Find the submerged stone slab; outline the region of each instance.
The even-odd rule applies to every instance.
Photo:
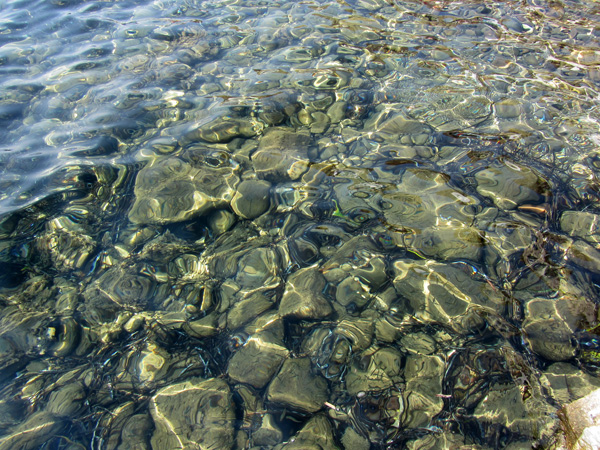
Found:
[[[40,411],[32,415],[23,423],[14,429],[12,433],[0,438],[0,450],[37,450],[51,438],[61,433],[66,424],[64,419],[48,412]]]
[[[220,209],[228,206],[235,192],[239,179],[232,167],[211,167],[204,163],[194,164],[179,157],[167,157],[151,162],[138,173],[134,190],[135,196],[135,201],[129,213],[129,218],[131,222],[140,224],[151,223],[161,224],[185,221],[214,209]]]
[[[329,302],[322,294],[326,284],[326,280],[316,267],[309,267],[300,270],[289,277],[286,286],[280,306],[279,311],[282,317],[290,316],[303,319],[317,319],[325,317],[332,313],[332,308]]]
[[[310,135],[306,132],[280,127],[270,129],[260,140],[258,148],[252,155],[252,161],[255,171],[260,178],[278,182],[282,180],[295,180],[308,170],[309,164],[307,156],[307,152],[310,141]]]
[[[273,402],[282,404],[290,408],[312,413],[317,411],[322,408],[327,399],[328,391],[326,380],[322,377],[313,373],[311,369],[311,363],[309,358],[286,359],[281,369],[268,388],[267,395],[268,400]]]
[[[228,449],[232,448],[234,441],[234,432],[235,410],[231,393],[227,384],[223,380],[214,378],[206,380],[193,379],[166,387],[157,392],[150,402],[150,411],[156,428],[151,439],[152,450],[175,449],[197,450]]]
[[[491,199],[499,208],[507,210],[516,208],[518,206],[530,202],[536,202],[540,200],[545,183],[530,169],[524,166],[518,165],[513,162],[504,161],[504,164],[489,167],[480,171],[475,174],[475,179],[477,182],[477,191],[482,195]]]
[[[534,352],[543,357],[552,361],[565,361],[575,356],[576,348],[572,340],[574,333],[577,329],[585,329],[595,322],[595,306],[584,298],[574,297],[565,297],[557,299],[536,298],[529,301],[525,308],[525,319],[522,326],[527,341]]]
[[[287,450],[340,450],[335,444],[331,425],[328,419],[322,415],[316,415],[310,419],[296,435],[286,444],[281,447],[276,447],[276,449]]]
[[[263,214],[269,209],[270,203],[269,195],[271,184],[264,180],[246,180],[239,185],[231,203],[232,208],[237,215],[245,219],[253,219]]]
[[[360,392],[382,391],[402,382],[401,370],[402,356],[396,349],[388,348],[381,348],[374,352],[368,349],[353,361],[346,376],[346,382],[347,390],[350,395],[356,395]]]
[[[596,390],[590,394],[565,406],[560,413],[561,422],[566,435],[567,445],[570,450],[595,450],[600,448],[600,390]]]
[[[560,218],[560,225],[562,230],[570,236],[574,236],[582,238],[591,243],[596,243],[600,241],[600,237],[598,233],[600,217],[596,214],[582,211],[565,211]]]
[[[283,361],[288,355],[288,351],[283,344],[270,333],[264,332],[252,336],[245,345],[234,354],[229,363],[227,371],[228,375],[234,380],[243,383],[249,384],[257,388],[262,388],[269,382]]]
[[[459,333],[468,333],[483,327],[485,323],[485,311],[494,312],[501,312],[505,301],[501,294],[485,281],[476,279],[469,273],[457,267],[439,263],[433,260],[423,261],[397,260],[393,265],[396,276],[393,283],[397,293],[407,300],[415,316],[427,323],[435,322],[447,325]]]

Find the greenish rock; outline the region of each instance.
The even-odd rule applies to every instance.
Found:
[[[332,105],[331,105],[327,111],[327,114],[332,124],[336,124],[342,121],[345,117],[347,105],[347,102],[343,101],[337,101]]]
[[[332,313],[332,308],[329,302],[322,294],[326,284],[326,280],[316,267],[308,267],[299,270],[290,276],[286,283],[286,287],[279,308],[279,314],[283,317],[291,316],[296,318],[305,319],[317,319],[326,317]]]
[[[427,355],[411,354],[407,356],[404,369],[404,375],[406,383],[406,387],[403,393],[405,405],[405,409],[403,426],[410,428],[426,427],[436,415],[442,411],[444,404],[443,399],[438,396],[442,391],[442,383],[445,371],[445,364],[443,359],[436,355]]]
[[[427,323],[438,323],[445,324],[461,334],[470,333],[484,326],[485,322],[484,316],[486,312],[497,313],[503,311],[505,301],[501,294],[485,281],[479,281],[473,278],[470,274],[456,267],[431,261],[408,261],[398,260],[393,265],[396,276],[393,282],[397,294],[407,301],[415,317]]]
[[[581,371],[578,367],[566,362],[556,362],[547,367],[540,379],[541,384],[548,388],[549,395],[559,404],[567,404],[586,396],[595,390],[600,388],[600,378]]]
[[[50,413],[60,416],[75,417],[77,413],[85,408],[84,402],[87,397],[87,395],[82,384],[78,382],[72,382],[51,393],[48,400],[45,410]]]
[[[539,201],[545,187],[545,183],[541,180],[535,172],[529,168],[512,162],[506,161],[505,163],[483,169],[475,174],[475,179],[477,183],[477,191],[482,195],[491,199],[500,209],[509,210],[528,203],[535,203]]]
[[[585,329],[596,323],[596,315],[594,305],[583,297],[567,297],[556,299],[535,298],[527,302],[525,309],[525,319],[522,326],[526,339],[534,352],[543,357],[552,361],[563,361],[568,360],[575,356],[576,348],[572,339],[576,330]]]
[[[464,436],[448,432],[442,433],[432,433],[414,440],[409,440],[406,444],[406,450],[448,450],[452,449],[485,450],[489,450],[488,447],[470,444],[465,447],[465,440]],[[530,444],[529,446],[518,450],[529,450]]]
[[[63,216],[47,222],[45,232],[35,240],[35,246],[40,255],[43,264],[51,265],[57,270],[61,272],[70,271],[77,269],[81,269],[94,252],[97,245],[91,237],[87,235],[85,229],[79,225],[75,224],[69,217]]]
[[[228,211],[220,209],[212,212],[207,219],[209,228],[216,237],[228,231],[235,223],[236,219],[235,215]]]
[[[421,230],[412,235],[405,237],[404,242],[407,247],[421,255],[439,260],[466,259],[475,262],[479,261],[483,252],[484,244],[483,233],[472,227],[450,228],[452,227],[430,227]]]
[[[127,448],[138,450],[150,450],[150,439],[153,427],[149,414],[145,414],[135,415],[135,402],[129,401],[118,406],[103,416],[101,420],[101,424],[105,430],[104,441],[107,450],[124,450]],[[137,432],[141,433],[136,436],[138,440],[133,441],[127,437]],[[136,430],[132,429],[132,426],[140,426]],[[138,419],[143,416],[143,420]],[[126,447],[129,443],[130,447]]]
[[[427,334],[422,332],[412,333],[406,335],[401,338],[401,344],[403,348],[410,353],[417,354],[425,355],[429,355],[435,352],[437,346],[434,338]]]
[[[278,256],[272,248],[257,248],[253,249],[247,249],[239,254],[240,256],[235,277],[236,284],[241,288],[240,293],[252,295],[256,289],[261,290],[268,287],[269,289],[279,286],[280,282],[278,262]]]
[[[522,109],[521,102],[516,99],[512,99],[504,99],[495,103],[494,108],[496,116],[503,119],[513,119],[519,117],[521,113]]]
[[[357,276],[350,276],[340,282],[337,287],[335,297],[337,302],[342,306],[346,307],[352,304],[360,308],[364,307],[367,304],[371,297],[368,287],[364,283],[363,284]]]
[[[310,126],[310,132],[317,134],[321,134],[325,132],[329,127],[330,120],[328,116],[324,112],[317,111],[310,114],[312,119]]]
[[[134,191],[135,195],[135,201],[129,212],[130,221],[137,224],[144,224],[148,223],[161,224],[184,221],[213,210],[228,207],[231,200],[234,196],[239,179],[233,167],[211,167],[206,164],[199,164],[195,165],[178,157],[173,156],[155,160],[143,168],[137,175]]]
[[[229,377],[238,382],[249,384],[259,389],[264,387],[271,379],[289,353],[281,341],[275,338],[271,333],[263,332],[251,336],[244,346],[235,353],[229,362],[227,370]]]
[[[147,414],[135,414],[128,418],[125,422],[121,431],[121,441],[116,450],[150,450],[150,438],[153,429],[151,417]]]
[[[376,350],[368,349],[361,354],[360,358],[356,358],[350,366],[346,378],[346,384],[349,395],[356,395],[360,392],[382,391],[398,384],[402,381],[402,373],[401,369],[402,361],[402,355],[394,349],[390,348],[381,348]]]
[[[400,114],[398,114],[382,122],[378,128],[378,132],[391,137],[395,137],[399,135],[428,133],[430,130],[429,126],[418,121],[413,120]]]
[[[189,321],[184,324],[182,328],[188,334],[197,338],[203,338],[213,336],[219,333],[218,320],[218,315],[214,314],[209,314],[202,318],[197,320]]]
[[[569,260],[575,264],[585,269],[596,273],[600,273],[600,252],[593,246],[582,240],[576,239],[568,246],[566,254]]]
[[[342,444],[345,449],[362,450],[370,450],[370,444],[369,440],[357,433],[352,427],[348,427],[344,432],[341,441]]]
[[[254,444],[261,446],[274,446],[281,443],[283,440],[283,433],[277,424],[272,414],[267,413],[262,418],[260,427],[252,433],[252,440]]]
[[[155,427],[151,440],[152,449],[156,450],[181,448],[186,449],[211,450],[216,448],[225,450],[232,448],[234,441],[234,423],[236,419],[232,395],[227,384],[221,379],[212,378],[206,380],[192,379],[160,389],[150,400],[150,410]]]
[[[80,308],[86,320],[91,323],[107,322],[113,320],[118,313],[124,310],[135,311],[146,309],[148,303],[157,293],[157,284],[155,279],[142,273],[143,266],[116,266],[109,269],[86,288],[83,294],[85,301],[84,305]]]
[[[311,363],[309,358],[290,358],[285,361],[281,369],[269,386],[267,392],[267,399],[272,402],[281,404],[287,407],[306,412],[313,413],[321,409],[328,398],[328,389],[326,380],[322,377],[313,373],[311,367]]]
[[[531,441],[538,439],[541,431],[548,422],[555,422],[552,418],[547,416],[551,413],[551,408],[535,409],[531,402],[526,402],[519,386],[514,383],[498,383],[491,384],[487,393],[474,409],[473,416],[484,426],[490,426],[501,423],[511,432],[526,438]]]
[[[327,417],[320,414],[312,417],[290,441],[284,445],[275,447],[275,450],[340,450],[335,443],[333,435],[333,430]]]
[[[307,132],[297,131],[283,127],[276,127],[268,130],[260,140],[258,148],[251,156],[253,166],[257,175],[261,178],[276,182],[280,182],[283,179],[295,180],[299,178],[308,170],[309,162],[307,156],[307,152],[310,141],[310,136]]]
[[[256,126],[249,120],[241,118],[236,118],[220,117],[200,125],[195,125],[185,134],[180,143],[182,145],[195,141],[199,139],[211,143],[226,143],[237,137],[247,138],[254,137],[257,133]]]
[[[235,303],[230,309],[227,314],[227,325],[229,329],[234,330],[238,328],[261,314],[269,309],[273,306],[273,301],[267,297],[260,293],[258,293]]]
[[[581,211],[564,211],[560,217],[560,226],[563,232],[571,236],[579,237],[591,243],[596,243],[600,242],[600,233],[598,233],[600,216],[592,213]]]
[[[343,336],[348,339],[352,346],[352,350],[355,352],[361,351],[367,348],[371,345],[375,329],[375,323],[369,318],[349,318],[340,321],[334,329],[334,333],[338,335]]]
[[[231,203],[231,207],[237,215],[245,219],[254,219],[265,213],[270,208],[270,192],[271,184],[264,180],[247,180],[240,183],[234,196]]]
[[[40,411],[33,414],[29,417],[21,424],[15,428],[9,433],[0,439],[0,450],[38,450],[46,443],[61,434],[66,425],[65,420],[49,412],[44,411]]]
[[[390,180],[375,198],[381,206],[386,223],[390,226],[396,228],[402,228],[406,227],[417,230],[440,225],[440,216],[444,217],[445,225],[458,227],[473,223],[476,206],[480,203],[477,199],[450,186],[446,176],[438,172],[417,168],[408,168],[402,175],[400,182]]]
[[[424,121],[439,132],[444,132],[468,129],[484,122],[491,115],[492,109],[492,104],[490,100],[482,96],[474,96],[472,91],[465,89],[464,91],[456,90],[449,92],[445,90],[440,90],[429,95],[426,100],[417,102],[409,108],[409,116]]]

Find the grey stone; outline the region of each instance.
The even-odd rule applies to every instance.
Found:
[[[335,444],[331,425],[326,417],[322,415],[316,415],[311,418],[295,436],[286,444],[281,447],[276,447],[276,450],[301,450],[340,450]]]
[[[253,219],[260,216],[268,210],[270,205],[270,200],[269,196],[271,184],[263,180],[248,180],[241,182],[238,186],[237,191],[232,200],[231,204],[232,208],[237,215],[245,219]]]
[[[268,387],[267,396],[268,400],[273,402],[282,404],[288,407],[310,413],[315,412],[323,407],[328,398],[328,392],[327,383],[325,379],[319,375],[312,373],[310,358],[292,358],[286,360],[279,372]]]
[[[66,424],[62,419],[51,413],[44,411],[40,411],[32,415],[24,422],[13,430],[11,430],[11,433],[0,439],[0,450],[36,450],[51,439],[51,438],[60,434]]]
[[[301,177],[302,174],[308,170],[309,164],[307,156],[307,152],[310,141],[310,137],[308,133],[293,130],[281,127],[269,129],[260,140],[258,148],[252,155],[251,159],[256,173],[261,178],[277,182],[287,179],[295,180]]]
[[[235,409],[229,387],[223,380],[212,378],[207,380],[193,379],[166,387],[158,391],[150,401],[150,411],[156,428],[152,436],[151,443],[153,450],[174,449],[178,448],[202,450],[223,449],[231,449],[234,442],[234,435]]]
[[[565,406],[560,412],[559,416],[564,429],[568,448],[572,450],[595,450],[600,448],[600,389],[595,391],[580,399]]]
[[[574,236],[582,238],[589,242],[594,243],[600,242],[600,234],[598,233],[600,216],[592,213],[580,211],[566,211],[561,214],[560,221],[561,229],[570,236]]]
[[[282,317],[291,316],[304,319],[315,319],[327,317],[332,312],[332,308],[328,300],[323,296],[322,292],[326,284],[326,280],[316,267],[308,267],[299,270],[290,276],[287,281],[285,290],[279,308],[279,312]]]
[[[499,208],[507,210],[515,208],[528,202],[536,202],[540,200],[540,195],[543,189],[543,182],[530,168],[511,162],[486,168],[476,173],[475,178],[478,184],[477,191],[482,195],[490,198]]]
[[[180,158],[172,156],[154,161],[145,167],[138,173],[134,190],[136,199],[129,213],[129,218],[131,222],[139,224],[144,223],[156,223],[160,224],[184,221],[213,210],[227,207],[232,199],[239,180],[232,167],[211,167],[205,164],[194,165]]]
[[[229,362],[227,373],[232,379],[238,382],[249,384],[259,389],[264,387],[271,379],[289,353],[283,344],[270,333],[265,332],[252,335],[244,346],[235,353]]]

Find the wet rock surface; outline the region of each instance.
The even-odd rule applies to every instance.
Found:
[[[234,430],[233,423],[235,416],[230,390],[224,381],[216,379],[208,379],[175,384],[159,390],[150,402],[150,409],[155,427],[151,441],[152,449],[167,448],[195,448],[202,449],[221,448],[226,449],[232,447],[234,440]]]
[[[239,180],[232,167],[211,167],[205,160],[190,152],[182,158],[172,156],[154,161],[142,169],[137,176],[135,190],[136,200],[129,213],[130,220],[135,223],[168,223],[188,220],[196,216],[205,214],[210,210],[222,208],[228,205],[232,199]]]
[[[268,400],[277,403],[296,409],[307,412],[315,412],[321,409],[328,398],[327,387],[327,383],[325,379],[318,375],[312,374],[311,363],[308,358],[300,358],[296,359],[287,359],[269,386],[267,393]]]
[[[576,405],[600,387],[600,233],[598,82],[599,15],[594,2],[454,2],[357,0],[348,2],[130,2],[109,3],[49,1],[26,8],[22,2],[7,2],[0,23],[0,384],[0,449],[131,450],[193,449],[470,449],[485,450],[558,449],[562,442],[561,420],[569,425],[564,445],[583,448],[595,423],[578,424]]]

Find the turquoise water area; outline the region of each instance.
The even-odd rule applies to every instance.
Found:
[[[598,319],[600,284],[600,3],[593,1],[308,0],[304,1],[154,1],[0,0],[0,450],[345,449],[553,449],[561,439],[559,408],[600,387],[600,330]]]

